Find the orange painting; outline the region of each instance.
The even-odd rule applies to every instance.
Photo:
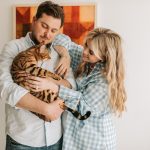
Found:
[[[73,41],[79,44],[82,44],[83,40],[84,37],[86,33],[94,28],[95,24],[95,5],[93,4],[89,5],[71,6],[63,6],[64,11],[65,15],[65,19],[63,29],[62,27],[61,32],[69,36],[72,40]],[[32,19],[36,12],[37,7],[35,6],[17,6],[15,9],[15,19],[16,17],[15,24],[15,38],[19,38],[26,35],[27,32],[31,30],[31,27]]]

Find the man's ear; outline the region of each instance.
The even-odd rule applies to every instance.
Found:
[[[33,22],[37,21],[37,19],[34,15],[32,22],[35,23]]]

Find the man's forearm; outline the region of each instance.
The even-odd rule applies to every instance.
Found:
[[[49,104],[40,100],[28,93],[27,94],[23,96],[17,104],[16,106],[22,108],[26,109],[27,110],[41,114],[45,116],[47,121],[52,121],[58,119],[61,115],[64,110],[63,111],[60,107],[60,103],[61,104],[64,102],[60,99],[58,99]]]
[[[47,108],[48,110],[47,106],[48,107],[47,103],[44,102],[31,95],[32,94],[28,93],[24,95],[16,105],[18,107],[34,112],[44,115],[48,114],[47,113]]]
[[[54,48],[61,57],[65,57],[69,59],[70,59],[70,56],[67,49],[65,47],[61,46],[57,46],[59,45],[55,46],[54,47]]]

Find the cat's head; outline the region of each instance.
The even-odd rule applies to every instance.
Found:
[[[40,43],[40,44],[35,46],[35,51],[38,56],[38,60],[50,59],[50,57],[48,49],[46,45],[43,44],[45,43]]]

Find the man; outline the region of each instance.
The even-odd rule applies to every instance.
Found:
[[[1,99],[6,102],[5,112],[6,110],[6,132],[7,136],[6,141],[6,150],[15,150],[19,149],[32,150],[46,150],[50,149],[61,150],[62,142],[62,133],[60,116],[63,111],[59,106],[62,101],[59,99],[49,104],[43,102],[30,94],[29,91],[19,86],[13,82],[10,72],[10,68],[14,57],[20,52],[30,47],[35,44],[38,44],[44,41],[47,44],[51,43],[51,60],[44,61],[38,65],[53,72],[59,57],[57,52],[53,48],[53,41],[60,29],[63,25],[64,21],[64,13],[62,9],[59,5],[55,4],[50,1],[47,1],[40,4],[37,10],[36,16],[33,18],[32,27],[32,32],[27,34],[26,36],[16,40],[11,41],[5,45],[0,57],[0,63],[2,67],[0,69],[0,93]],[[45,116],[53,122],[46,122],[40,119],[30,111],[39,113]],[[63,65],[58,65],[59,70],[58,71],[59,74],[63,74],[66,69],[63,68]],[[62,80],[60,84],[67,86],[71,86],[67,80]],[[67,48],[67,46],[61,42],[61,45]],[[61,56],[62,51],[58,51]],[[60,50],[60,46],[56,47]],[[73,79],[72,84],[73,86]],[[65,50],[65,48],[62,49]]]

